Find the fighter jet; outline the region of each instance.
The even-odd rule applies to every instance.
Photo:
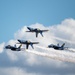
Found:
[[[30,30],[25,32],[35,32],[36,33],[36,37],[38,37],[38,33],[40,33],[43,38],[43,34],[41,33],[49,31],[47,30],[41,30],[37,28],[33,28],[27,27],[28,30]]]
[[[13,51],[21,51],[21,48],[22,44],[18,47],[15,46],[17,45],[13,46],[9,45],[5,46],[5,49],[11,49]]]
[[[30,44],[33,49],[34,49],[33,44],[38,44],[40,42],[33,42],[29,41],[25,40],[27,41],[22,40],[18,40],[19,43],[16,44],[26,44],[26,48],[27,50]]]
[[[48,45],[48,48],[54,48],[56,50],[61,50],[68,49],[68,47],[64,47],[65,43],[63,43],[60,47],[59,44],[55,45],[51,44],[52,45]]]

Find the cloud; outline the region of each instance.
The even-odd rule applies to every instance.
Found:
[[[23,70],[20,68],[15,67],[11,67],[9,68],[0,68],[0,73],[3,75],[16,75],[14,74],[19,75],[35,75],[35,74],[36,73],[28,73],[24,70]],[[37,75],[38,75],[40,74],[36,74]]]
[[[75,33],[75,28],[74,30],[75,26],[75,20],[71,18],[69,19],[65,19],[65,20],[60,23],[62,24],[55,25],[50,28],[50,31],[54,32],[55,35],[60,37],[61,38],[67,39],[68,40],[75,41],[74,37],[75,39],[74,31]]]
[[[4,50],[5,43],[4,42],[0,44],[0,53],[3,52],[3,48]]]
[[[10,50],[4,50],[0,55],[0,74],[7,75],[12,75],[12,70],[13,72],[13,74],[20,75],[26,75],[24,74],[29,75],[62,75],[75,74],[75,70],[74,72],[75,67],[73,63],[64,62],[50,59],[45,57],[43,57],[29,53],[28,53],[25,51],[18,52],[14,52]],[[41,36],[39,33],[38,38],[35,37],[35,33],[28,33],[24,32],[28,30],[27,29],[26,27],[28,26],[25,26],[18,30],[14,35],[14,39],[9,40],[6,44],[6,45],[9,44],[14,46],[14,45],[17,41],[15,40],[20,39],[34,41],[40,42],[39,45],[43,47],[47,47],[48,45],[52,43],[55,44],[60,43],[60,45],[64,42],[63,39],[68,40],[72,42],[75,42],[75,33],[74,35],[75,29],[75,20],[71,18],[72,19],[66,19],[59,24],[50,26],[45,26],[42,24],[37,23],[35,24],[30,25],[29,27],[38,28],[44,29],[48,29],[50,30],[46,33],[43,33],[44,37],[41,37]],[[34,45],[34,49],[35,47],[34,51],[44,52],[45,54],[45,52],[49,54],[50,52],[51,51],[47,51],[43,49],[36,48],[37,45]],[[3,48],[5,44],[6,43],[3,43],[0,45],[0,49],[3,50]],[[65,43],[69,45],[68,46],[75,48],[74,44],[72,44],[72,45],[68,43],[67,42]],[[52,37],[58,37],[62,39],[62,41],[58,40]],[[29,47],[30,50],[33,50],[31,49],[33,48]],[[23,45],[22,47],[24,47]],[[73,54],[75,54],[74,52]]]

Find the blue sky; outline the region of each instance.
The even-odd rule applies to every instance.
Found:
[[[75,9],[75,0],[0,0],[0,75],[37,75],[74,75],[75,73],[75,36]],[[29,49],[24,52],[25,51],[16,52],[9,50],[4,49],[5,45],[10,44],[8,45],[13,45],[17,42],[14,39],[14,33],[16,33],[15,38],[18,39],[22,39],[39,42],[39,44],[38,45],[34,45],[34,51],[29,45]],[[37,39],[35,36],[35,34],[31,33],[29,33],[23,32],[28,28],[24,27],[25,25],[28,26],[32,25],[36,27],[45,28],[49,30],[48,32],[42,34],[45,36],[43,37],[39,34]],[[49,44],[53,44],[57,45],[58,42],[60,46],[64,43],[62,42],[66,42],[65,47],[68,47],[72,49],[62,51],[58,51],[51,49],[49,49],[47,48]],[[24,48],[25,48],[25,46],[21,46]],[[28,53],[29,50],[32,51]],[[57,61],[57,60],[61,60],[62,61]],[[74,62],[74,64],[72,63],[70,62]],[[54,60],[50,59],[53,58]],[[21,30],[18,29],[22,28],[21,29]],[[52,26],[55,25],[57,26]],[[36,54],[38,55],[33,55]],[[49,25],[49,29],[48,27]],[[12,72],[13,70],[13,74]],[[33,53],[35,54],[32,54]],[[42,57],[43,56],[45,57]],[[67,61],[69,62],[66,62]]]
[[[46,26],[48,26],[61,23],[61,21],[62,21],[67,18],[75,18],[74,13],[75,15],[75,9],[74,11],[75,7],[74,9],[75,5],[75,0],[0,0],[0,40],[1,38],[0,42],[1,42],[5,41],[6,42],[11,39],[13,38],[15,32],[19,29],[25,25],[29,25],[37,23],[37,22],[42,24]]]

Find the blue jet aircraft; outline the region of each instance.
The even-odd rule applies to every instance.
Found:
[[[22,44],[18,47],[15,46],[17,45],[13,46],[9,45],[5,46],[5,49],[11,49],[13,51],[21,51],[21,48]]]
[[[25,40],[27,41],[23,40],[18,40],[19,43],[16,44],[26,44],[26,48],[27,50],[30,44],[33,49],[34,49],[33,44],[38,44],[40,42],[33,42],[29,41]]]
[[[30,30],[25,32],[35,32],[36,33],[36,37],[38,37],[38,33],[40,33],[43,38],[43,34],[41,33],[49,31],[47,30],[41,30],[37,28],[33,28],[27,27],[28,30]]]
[[[55,45],[54,44],[48,45],[48,48],[54,48],[56,50],[63,50],[68,48],[69,47],[64,47],[65,43],[63,43],[60,47],[59,44]]]

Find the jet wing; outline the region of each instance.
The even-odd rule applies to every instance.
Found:
[[[45,32],[50,31],[48,30],[42,30],[40,31]]]
[[[25,31],[28,32],[33,32],[31,31]]]
[[[40,42],[32,42],[32,44],[38,44]]]

